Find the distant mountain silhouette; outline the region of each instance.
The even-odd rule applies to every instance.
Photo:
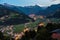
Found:
[[[45,11],[48,15],[52,15],[58,10],[60,10],[60,4],[55,4],[57,5],[52,5],[48,7]]]
[[[60,4],[56,4],[54,5],[48,6],[45,10],[41,10],[36,14],[41,15],[50,16],[54,14],[57,10],[60,10]]]
[[[33,6],[32,6],[20,7],[18,8],[21,9],[25,14],[29,15],[30,14],[37,14],[38,12],[43,10],[44,8],[41,7],[37,5]]]
[[[60,4],[54,4],[50,6],[46,7],[41,7],[37,5],[33,6],[26,6],[22,7],[20,6],[16,6],[8,4],[5,3],[4,5],[6,9],[7,7],[8,9],[16,12],[16,11],[20,13],[22,12],[27,15],[32,14],[40,15],[49,16],[54,15],[57,10],[60,10]]]
[[[20,7],[18,9],[22,10],[25,14],[29,15],[30,14],[43,15],[47,16],[52,15],[58,10],[60,10],[60,4],[56,4],[46,7],[41,7],[37,5],[33,6]]]
[[[18,8],[17,10],[16,6],[9,6],[11,5],[7,6],[9,5],[4,5],[0,4],[0,25],[9,25],[14,24],[12,25],[19,24],[26,23],[30,21],[35,21],[33,19],[24,14],[25,13],[20,10],[18,12]]]

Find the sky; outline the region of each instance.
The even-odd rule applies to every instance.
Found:
[[[35,5],[44,6],[49,6],[53,4],[60,4],[60,0],[0,0],[0,4],[7,3],[12,5],[23,6],[31,6]]]

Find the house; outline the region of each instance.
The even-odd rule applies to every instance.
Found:
[[[50,33],[52,33],[51,37],[54,39],[60,40],[60,29],[55,29],[57,30],[54,30]]]

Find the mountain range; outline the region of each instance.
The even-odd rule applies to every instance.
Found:
[[[46,7],[41,7],[37,5],[33,6],[23,6],[25,7],[20,6],[16,6],[5,3],[0,5],[1,8],[1,5],[3,5],[5,9],[9,9],[10,12],[10,10],[21,13],[23,12],[25,15],[33,14],[38,15],[48,16],[52,16],[56,14],[56,11],[60,10],[60,4],[54,4],[50,6]],[[0,16],[1,16],[1,15],[0,14]]]
[[[3,4],[4,6],[10,9],[20,12],[21,11],[25,13],[27,15],[32,14],[36,14],[40,11],[42,11],[46,8],[45,7],[41,7],[37,5],[33,6],[26,6],[22,7],[20,6],[16,6],[8,4],[4,3],[6,4]]]
[[[30,21],[35,21],[33,19],[24,14],[24,12],[23,12],[17,8],[15,7],[17,6],[11,6],[13,5],[7,6],[9,5],[4,5],[0,4],[0,25],[14,25],[26,23]],[[19,10],[19,11],[18,12],[18,10]]]
[[[6,6],[6,7],[19,12],[21,11],[25,13],[27,15],[31,14],[42,15],[46,15],[44,16],[49,15],[47,16],[52,15],[58,10],[60,10],[60,4],[54,4],[50,6],[46,7],[41,7],[37,5],[33,6],[23,6],[25,7],[11,5],[5,3],[4,6]]]

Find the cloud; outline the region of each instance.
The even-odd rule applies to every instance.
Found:
[[[41,6],[49,6],[55,4],[59,4],[60,2],[60,0],[52,0],[54,1],[50,0],[38,0],[37,4]]]
[[[59,4],[60,2],[60,0],[56,0],[52,3],[55,4]]]
[[[11,0],[13,1],[9,0],[1,0],[0,4],[1,3],[6,3],[16,5],[20,6],[18,5],[23,6],[28,6],[33,5],[31,6],[35,5],[44,6],[49,6],[53,4],[57,4],[60,3],[60,0]]]
[[[52,1],[51,4],[60,4],[60,0],[54,0],[56,1]]]

